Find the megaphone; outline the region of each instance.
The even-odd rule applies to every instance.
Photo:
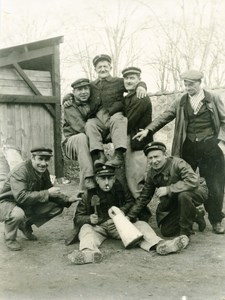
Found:
[[[113,221],[119,234],[122,241],[125,247],[126,248],[130,248],[134,246],[140,242],[143,238],[143,234],[125,217],[123,212],[117,207],[116,206],[112,206],[108,211],[108,213],[110,217]]]

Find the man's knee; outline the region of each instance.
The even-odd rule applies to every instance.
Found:
[[[72,143],[76,144],[77,143],[83,143],[88,144],[88,138],[85,133],[81,133],[77,134],[73,136],[72,135],[69,139]]]
[[[10,216],[10,220],[11,219],[15,222],[19,223],[23,221],[24,221],[25,217],[25,213],[24,212],[20,207],[16,206],[15,206],[11,212]]]
[[[191,203],[192,198],[190,192],[186,191],[179,193],[178,196],[178,201],[180,204],[189,202]]]
[[[123,122],[127,124],[127,119],[121,112],[117,112],[119,113],[116,113],[110,117],[110,123],[114,123],[119,122],[117,121]]]

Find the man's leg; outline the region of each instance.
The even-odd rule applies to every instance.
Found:
[[[79,133],[79,134],[71,136],[67,141],[65,151],[66,149],[66,154],[69,158],[74,160],[77,159],[78,161],[79,166],[80,170],[80,185],[79,189],[82,190],[85,188],[89,189],[94,187],[95,185],[93,180],[94,172],[93,168],[93,164],[89,148],[89,144],[88,137],[83,133]]]
[[[9,249],[14,251],[21,250],[21,246],[19,244],[16,240],[17,235],[17,231],[20,224],[24,221],[25,215],[23,210],[17,206],[14,206],[14,207],[5,220],[5,233],[4,231],[5,241],[6,245]]]
[[[70,254],[68,256],[69,259],[72,263],[77,264],[96,263],[101,261],[102,259],[102,255],[99,249],[99,248],[102,243],[106,238],[106,232],[102,227],[97,225],[93,226],[89,224],[86,224],[81,227],[79,235],[80,244],[79,246],[79,250],[75,250]]]

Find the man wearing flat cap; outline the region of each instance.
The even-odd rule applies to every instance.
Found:
[[[80,199],[73,197],[68,197],[60,192],[60,188],[52,186],[49,173],[47,168],[52,154],[52,150],[42,146],[31,149],[31,159],[23,162],[16,166],[9,174],[0,192],[0,221],[5,223],[4,237],[6,246],[13,251],[21,250],[21,246],[16,239],[17,235],[17,229],[21,230],[27,239],[34,241],[38,238],[33,234],[32,225],[34,224],[39,227],[54,217],[62,212],[64,207],[69,207],[71,203]]]
[[[185,235],[189,237],[192,233],[192,226],[195,221],[199,227],[199,231],[204,231],[206,224],[204,218],[204,212],[197,208],[199,206],[207,199],[208,190],[204,179],[199,177],[193,170],[190,165],[180,158],[172,156],[168,157],[166,153],[166,146],[160,142],[152,142],[145,146],[144,151],[149,163],[149,167],[145,184],[139,198],[136,201],[127,214],[130,220],[134,221],[144,206],[148,205],[152,199],[154,194],[159,198],[159,203],[156,212],[156,217],[158,225],[160,228],[162,235],[167,236]]]
[[[104,155],[103,146],[104,139],[110,134],[111,140],[114,146],[115,152],[115,156],[106,163],[119,167],[124,163],[124,154],[127,148],[127,120],[123,114],[124,110],[123,95],[126,90],[123,78],[113,77],[110,74],[112,68],[111,65],[111,56],[104,54],[96,56],[93,60],[93,64],[98,77],[96,80],[91,83],[91,112],[94,118],[89,119],[86,125],[86,133],[89,138],[90,148],[95,165],[107,162]],[[140,98],[146,95],[146,84],[140,81],[137,86],[137,96]]]
[[[71,105],[64,107],[63,135],[64,135],[63,146],[66,156],[71,159],[75,160],[77,159],[79,165],[80,171],[80,190],[87,189],[91,189],[95,187],[93,165],[92,158],[90,154],[88,138],[85,133],[85,125],[87,121],[90,111],[90,80],[85,78],[81,78],[70,84],[73,89],[73,93],[68,94],[64,97],[63,102],[71,100]]]
[[[124,98],[124,114],[128,121],[127,132],[128,136],[127,141],[127,150],[125,156],[125,170],[128,186],[134,197],[137,198],[140,194],[144,182],[145,176],[145,171],[147,163],[146,157],[142,151],[145,145],[151,141],[152,141],[152,135],[150,135],[141,142],[132,139],[133,137],[139,130],[144,128],[151,123],[152,119],[152,106],[151,101],[148,95],[140,99],[138,99],[136,92],[137,86],[141,80],[141,69],[136,67],[131,66],[126,68],[121,72],[124,78],[124,85],[128,93]]]
[[[78,205],[74,220],[76,228],[78,228],[77,235],[80,241],[79,250],[75,250],[67,256],[70,261],[75,264],[99,263],[103,257],[99,248],[104,241],[109,237],[115,239],[120,239],[120,235],[114,223],[109,214],[109,210],[116,209],[120,213],[127,214],[134,201],[130,193],[126,193],[115,177],[115,167],[104,164],[98,166],[96,169],[96,177],[97,187],[95,193],[92,191],[87,191],[87,194],[82,195],[82,200]],[[138,220],[134,225],[144,236],[138,245],[139,247],[148,252],[154,250],[161,255],[165,255],[174,252],[179,252],[187,246],[189,239],[184,235],[172,240],[165,241],[157,235],[148,223]]]
[[[209,194],[204,204],[205,208],[208,213],[208,217],[213,229],[216,234],[224,234],[225,231],[221,223],[224,216],[222,212],[224,195],[225,171],[224,155],[222,149],[224,149],[225,135],[225,107],[220,95],[202,89],[201,85],[201,81],[203,77],[203,73],[196,70],[189,70],[181,75],[187,92],[171,104],[170,108],[161,114],[148,126],[134,137],[140,140],[150,133],[153,134],[162,128],[166,124],[175,119],[175,126],[172,150],[172,155],[181,157],[189,163],[194,170],[198,168],[201,176],[205,178],[209,190]]]

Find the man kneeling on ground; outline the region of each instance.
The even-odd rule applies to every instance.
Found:
[[[32,225],[34,224],[39,227],[54,217],[62,212],[64,207],[69,207],[71,203],[80,200],[75,197],[69,197],[61,193],[59,187],[53,187],[50,178],[49,172],[47,169],[52,154],[52,150],[44,147],[38,147],[31,150],[31,159],[23,162],[14,168],[9,174],[0,193],[0,222],[5,222],[5,230],[4,235],[6,247],[11,250],[21,250],[21,245],[16,241],[17,231],[19,228],[29,240],[35,241],[38,238],[33,234]]]
[[[101,165],[96,170],[96,176],[97,187],[95,191],[87,191],[87,194],[84,194],[82,200],[78,205],[75,216],[75,226],[80,228],[78,237],[80,241],[79,250],[75,250],[67,256],[71,262],[75,264],[83,264],[100,262],[102,259],[102,254],[99,249],[100,246],[104,241],[108,237],[116,239],[120,239],[120,236],[114,224],[113,220],[109,217],[108,210],[113,206],[118,207],[126,215],[133,203],[133,197],[127,193],[125,194],[121,185],[115,178],[115,167],[107,165]],[[158,236],[156,234],[149,224],[143,221],[137,221],[134,224],[143,235],[144,239],[139,243],[139,247],[146,251],[155,250],[158,254],[165,255],[174,252],[178,252],[186,247],[189,241],[188,237],[185,235],[180,236],[172,240],[164,240]]]

